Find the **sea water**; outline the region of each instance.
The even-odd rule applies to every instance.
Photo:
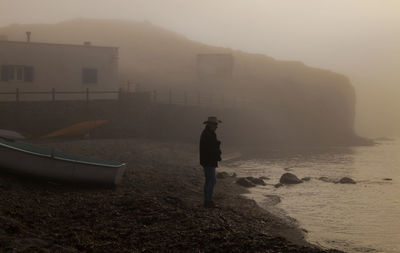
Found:
[[[400,140],[380,141],[374,146],[353,147],[349,148],[337,147],[329,148],[301,149],[283,152],[279,150],[262,152],[252,157],[246,156],[240,159],[225,163],[218,169],[237,173],[238,178],[250,176],[257,177],[263,176],[271,178],[264,181],[269,185],[252,188],[247,196],[256,200],[261,207],[265,208],[278,215],[292,217],[307,231],[306,238],[309,242],[328,248],[334,248],[350,252],[377,252],[400,253]],[[293,173],[299,178],[310,177],[311,179],[300,184],[275,188],[274,184],[278,183],[281,175],[287,172]],[[351,177],[357,184],[343,184],[335,183],[343,177]]]

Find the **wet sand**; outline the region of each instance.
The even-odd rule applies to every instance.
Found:
[[[66,184],[55,182],[35,180],[2,173],[0,175],[0,252],[340,252],[333,250],[323,250],[307,243],[304,239],[304,232],[294,223],[290,224],[283,220],[258,207],[255,202],[240,196],[247,191],[234,183],[236,179],[232,177],[217,180],[215,199],[218,208],[208,209],[203,208],[203,174],[198,162],[197,146],[188,144],[152,141],[141,139],[118,140],[104,139],[102,140],[87,140],[40,142],[40,145],[51,147],[64,151],[101,158],[127,162],[127,169],[121,185],[115,189]]]

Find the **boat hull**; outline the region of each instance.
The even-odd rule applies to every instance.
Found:
[[[52,180],[56,180],[72,182],[101,184],[112,185],[116,185],[120,184],[126,166],[123,162],[119,165],[109,166],[105,166],[97,164],[91,164],[83,162],[66,160],[61,157],[54,157],[43,154],[36,154],[22,151],[0,145],[0,152],[1,156],[0,161],[0,165],[1,169],[21,174],[44,178]]]

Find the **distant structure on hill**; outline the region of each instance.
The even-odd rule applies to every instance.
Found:
[[[93,46],[90,42],[85,42],[81,45],[56,44],[32,42],[30,38],[31,33],[27,32],[27,41],[9,41],[6,36],[0,36],[0,94],[0,101],[15,99],[15,95],[3,93],[21,92],[21,100],[49,100],[49,95],[44,95],[45,92],[56,94],[58,99],[67,100],[76,100],[85,99],[84,93],[78,94],[89,89],[91,92],[110,91],[118,91],[118,47]],[[111,93],[103,93],[95,98],[117,98],[117,94]]]
[[[197,54],[197,72],[199,80],[204,81],[211,81],[228,80],[232,78],[233,69],[234,65],[234,59],[232,54],[214,53],[216,54]]]

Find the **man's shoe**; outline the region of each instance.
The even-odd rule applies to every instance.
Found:
[[[204,203],[204,207],[209,208],[214,208],[215,206],[214,202],[212,201],[205,201]]]

